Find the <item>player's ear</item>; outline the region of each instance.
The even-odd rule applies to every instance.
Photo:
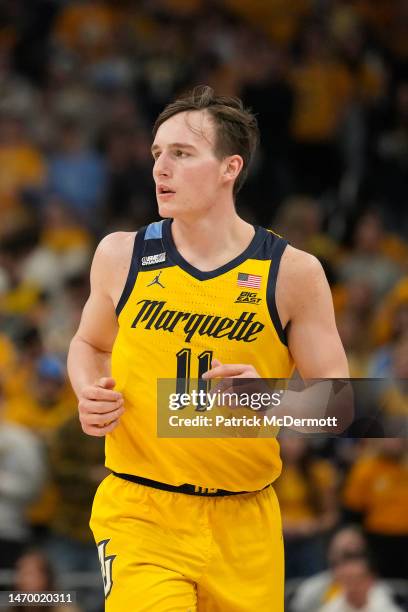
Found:
[[[243,166],[243,158],[239,155],[227,156],[224,161],[223,176],[227,181],[235,181],[235,180],[241,171]]]

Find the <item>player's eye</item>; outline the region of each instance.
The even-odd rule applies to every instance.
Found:
[[[175,151],[175,156],[180,158],[184,158],[188,156],[188,154],[184,151],[178,149],[176,150]]]

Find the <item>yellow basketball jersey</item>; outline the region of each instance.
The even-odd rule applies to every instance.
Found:
[[[202,272],[190,265],[176,249],[171,232],[171,219],[149,224],[137,233],[128,278],[117,307],[119,329],[112,353],[112,374],[116,381],[116,389],[122,392],[125,400],[125,411],[117,428],[106,437],[106,466],[115,472],[131,474],[177,486],[186,483],[204,487],[240,491],[259,490],[277,478],[281,469],[278,442],[273,438],[252,439],[248,438],[158,438],[157,433],[157,378],[198,378],[210,367],[211,359],[216,357],[223,363],[244,363],[253,365],[263,378],[290,378],[293,365],[275,303],[275,287],[281,256],[288,242],[272,232],[257,226],[254,237],[247,249],[238,257],[214,271]]]

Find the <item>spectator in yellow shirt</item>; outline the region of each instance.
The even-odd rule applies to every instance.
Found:
[[[281,440],[281,454],[284,466],[282,474],[276,483],[276,490],[281,508],[284,534],[285,538],[286,577],[290,578],[313,575],[325,567],[323,540],[322,536],[335,526],[337,518],[336,492],[336,473],[334,469],[328,462],[314,457],[311,448],[306,440],[296,437],[288,437]]]
[[[402,438],[377,440],[377,450],[372,456],[363,456],[357,460],[346,480],[343,495],[344,508],[360,516],[369,539],[380,574],[385,577],[392,578],[406,578],[406,570],[408,563],[408,465],[407,440]]]

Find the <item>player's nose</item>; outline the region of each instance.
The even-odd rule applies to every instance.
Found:
[[[171,176],[171,169],[170,164],[169,157],[162,153],[156,160],[153,169],[153,176],[156,180],[162,178]]]

